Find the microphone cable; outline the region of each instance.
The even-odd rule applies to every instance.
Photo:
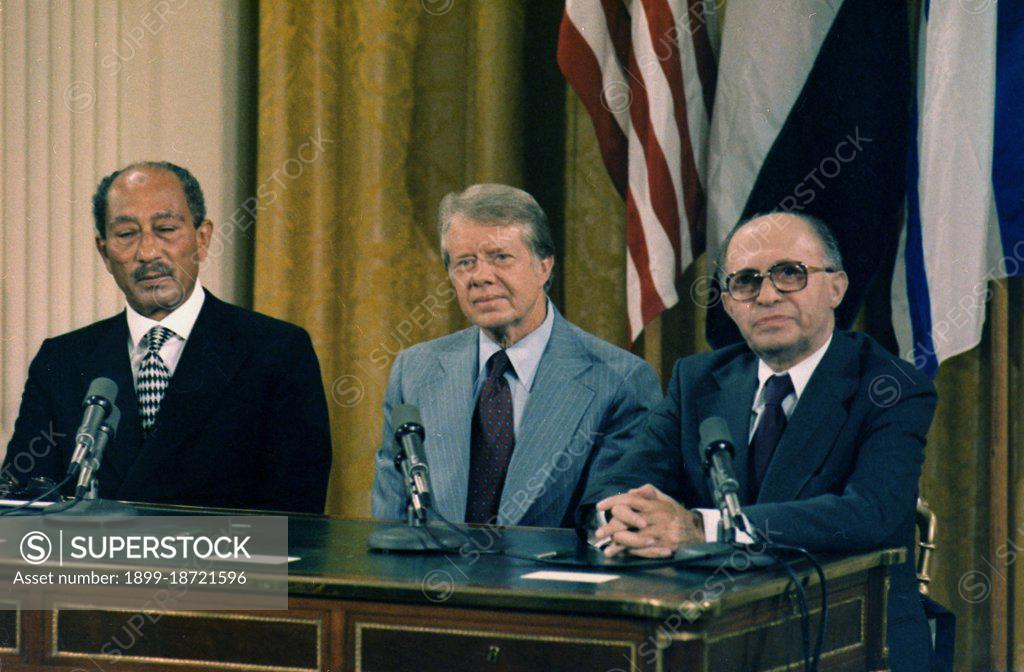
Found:
[[[427,515],[427,518],[419,528],[424,530],[425,534],[434,542],[436,549],[424,547],[424,550],[437,550],[444,551],[444,544],[435,536],[434,532],[430,527],[430,517],[432,516],[439,520],[448,528],[462,538],[468,543],[475,544],[475,541],[472,536],[448,520],[432,506],[428,506],[423,508]],[[480,554],[490,554],[496,551],[487,551]]]
[[[427,509],[428,513],[433,515],[451,530],[464,539],[481,555],[495,555],[534,562],[543,561],[532,555],[522,554],[513,552],[505,548],[497,547],[484,549],[480,547],[476,540],[468,531],[464,530],[445,518],[442,514],[432,507]],[[429,526],[425,526],[428,534],[438,547],[442,547],[440,543],[429,529]]]
[[[45,499],[57,491],[70,481],[70,479],[77,475],[77,472],[67,474],[61,481],[57,483],[48,490],[32,499],[27,501],[16,507],[2,511],[0,511],[0,516],[8,515],[12,515],[16,512],[21,511]],[[55,502],[54,505],[59,503]]]
[[[803,557],[812,565],[819,579],[820,589],[821,613],[814,650],[812,662],[812,672],[816,672],[818,668],[827,628],[828,616],[828,591],[826,578],[823,568],[813,554],[801,547],[776,543],[773,548],[794,553]]]
[[[479,545],[473,535],[448,520],[439,512],[432,508],[427,510],[434,515],[450,529],[467,541],[466,542],[474,547],[482,555],[508,555],[508,557],[515,557],[521,559],[534,559],[529,556],[506,554],[503,549],[496,548],[484,549],[480,548]]]
[[[828,613],[828,591],[825,573],[819,561],[807,550],[801,547],[771,541],[755,527],[751,536],[763,543],[766,552],[779,564],[785,568],[795,585],[802,616],[801,623],[804,646],[805,670],[809,672],[817,672],[827,629]],[[777,552],[791,553],[801,556],[810,563],[818,576],[820,587],[821,616],[818,625],[816,639],[812,655],[809,644],[810,614],[807,606],[805,589],[792,568]]]
[[[790,564],[766,546],[765,552],[773,558],[777,564],[787,572],[794,587],[801,615],[801,625],[802,647],[805,672],[816,672],[818,663],[811,661],[810,632],[810,615],[806,597],[806,592],[802,582]]]
[[[466,539],[470,539],[468,535],[463,531],[458,529],[458,527],[451,523],[431,506],[424,509],[427,513],[427,518],[422,526],[426,533],[434,543],[438,550],[445,551],[444,545],[435,535],[430,526],[430,515],[432,514],[442,521],[448,527]]]
[[[84,493],[77,493],[74,498],[60,502],[56,502],[44,508],[30,512],[34,515],[46,515],[64,512],[79,504],[84,498]]]

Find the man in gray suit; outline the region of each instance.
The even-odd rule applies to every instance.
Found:
[[[375,518],[402,519],[406,516],[406,497],[401,475],[394,465],[392,409],[403,403],[419,406],[426,432],[424,450],[430,467],[435,508],[448,520],[490,524],[569,527],[590,474],[604,471],[618,460],[642,427],[647,414],[662,398],[656,373],[646,362],[579,329],[561,316],[546,295],[552,276],[555,250],[544,212],[530,194],[507,185],[482,184],[445,196],[438,211],[441,251],[462,310],[474,327],[402,351],[393,364],[383,407],[384,423],[382,444],[377,454],[371,507]]]

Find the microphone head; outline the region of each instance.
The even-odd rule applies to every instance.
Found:
[[[107,401],[112,404],[116,399],[118,392],[118,387],[116,383],[110,379],[105,377],[98,377],[91,382],[82,405],[87,405],[91,397],[98,397]]]
[[[392,412],[392,424],[396,429],[408,424],[412,424],[422,426],[421,415],[418,407],[414,405],[399,405],[394,408]]]
[[[119,410],[116,406],[113,406],[105,422],[110,431],[111,437],[115,434],[118,428],[119,422],[121,418],[121,414]]]
[[[414,405],[398,405],[393,410],[391,416],[392,425],[394,429],[394,452],[395,466],[400,469],[403,460],[407,459],[413,463],[421,463],[421,457],[417,455],[415,449],[411,449],[412,454],[405,453],[409,448],[404,447],[409,436],[416,435],[422,441],[426,435],[421,422],[420,410]]]
[[[726,422],[722,417],[714,416],[704,420],[699,427],[700,441],[702,452],[708,446],[714,443],[725,442],[732,445],[732,440],[730,431]]]

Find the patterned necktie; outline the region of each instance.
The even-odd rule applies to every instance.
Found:
[[[751,452],[753,464],[752,500],[756,501],[762,482],[778,443],[787,423],[787,417],[782,407],[782,400],[794,390],[790,376],[786,374],[781,376],[773,375],[767,380],[765,386],[765,405],[751,442]]]
[[[136,386],[142,427],[145,432],[150,431],[154,424],[165,392],[169,383],[170,373],[159,353],[160,349],[169,338],[175,335],[173,331],[159,325],[152,328],[147,334],[147,346],[148,350],[142,362],[138,375]]]
[[[514,369],[505,350],[498,350],[487,362],[487,378],[482,384],[474,417],[466,515],[466,523],[493,523],[496,519],[505,477],[514,447],[513,405],[509,383],[503,374]]]

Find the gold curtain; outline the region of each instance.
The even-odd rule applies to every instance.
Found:
[[[330,408],[334,451],[328,512],[346,516],[368,516],[374,454],[380,442],[380,409],[391,363],[399,350],[465,326],[441,263],[435,232],[435,211],[443,194],[479,181],[521,182],[521,55],[523,11],[517,2],[464,3],[444,0],[360,2],[287,0],[261,0],[260,11],[257,208],[254,292],[255,309],[303,325],[310,333],[320,360]]]
[[[587,331],[621,347],[627,347],[628,327],[626,308],[626,266],[625,207],[603,166],[593,127],[584,107],[573,92],[567,94],[566,119],[566,162],[564,292],[565,316],[571,321]]]

